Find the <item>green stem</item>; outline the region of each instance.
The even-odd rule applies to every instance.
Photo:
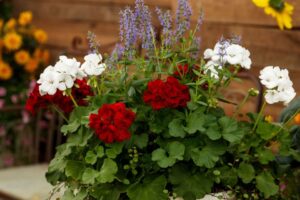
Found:
[[[233,116],[235,118],[236,118],[240,111],[240,110],[245,104],[249,98],[250,96],[248,92],[247,94],[243,100],[237,107]]]
[[[75,106],[76,107],[78,107],[78,105],[71,92],[70,93],[69,95],[71,99]]]
[[[286,121],[276,133],[275,135],[276,135],[286,126],[293,120],[300,111],[300,107],[290,118]]]
[[[258,124],[258,123],[261,119],[262,114],[266,106],[266,101],[264,101],[264,102],[261,109],[255,122],[254,127],[253,126],[252,132],[254,132]]]
[[[54,105],[52,106],[55,111],[67,122],[68,122],[68,120],[64,114],[63,115],[63,111],[62,113],[59,108],[58,108]]]

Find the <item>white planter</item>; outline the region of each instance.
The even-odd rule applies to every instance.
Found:
[[[221,192],[223,193],[218,193],[207,195],[203,198],[198,200],[232,200],[226,192]],[[185,199],[181,198],[180,197],[175,199],[171,197],[170,200],[183,200]]]

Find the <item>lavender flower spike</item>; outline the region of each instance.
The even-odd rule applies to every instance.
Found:
[[[190,28],[190,21],[192,13],[192,9],[188,1],[189,0],[178,0],[178,7],[176,13],[176,17],[175,22],[177,27],[176,28],[176,32],[175,34],[177,38],[177,40],[183,36],[186,31]]]
[[[127,8],[123,11],[121,11],[120,29],[120,33],[121,41],[124,42],[126,51],[127,50],[131,50],[134,46],[137,40],[137,30],[135,17],[133,11],[129,8]]]
[[[156,8],[156,12],[158,16],[158,18],[162,27],[163,27],[162,34],[163,45],[166,47],[168,47],[172,45],[172,19],[171,14],[169,10],[165,12],[163,12],[160,8]]]

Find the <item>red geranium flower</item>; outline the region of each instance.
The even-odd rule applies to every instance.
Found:
[[[164,108],[171,108],[186,107],[188,101],[190,101],[190,96],[188,88],[186,85],[182,85],[176,78],[172,77],[168,77],[166,82],[164,82],[160,79],[149,82],[148,85],[147,90],[144,92],[143,99],[146,104],[150,104],[151,106],[154,110],[158,110]]]
[[[186,65],[181,65],[177,66],[176,70],[173,75],[176,77],[180,78],[186,76],[189,72],[190,71],[189,68],[188,64],[184,64]]]
[[[66,114],[71,112],[74,108],[73,102],[72,101],[69,96],[65,96],[61,91],[57,91],[54,95],[45,95],[41,96],[39,92],[39,86],[40,85],[36,84],[33,90],[30,94],[25,106],[25,109],[31,113],[34,114],[39,110],[41,109],[45,109],[49,106],[54,105],[61,109]],[[77,102],[79,106],[86,106],[87,104],[86,100],[84,99],[88,96],[93,96],[93,93],[89,85],[88,86],[86,80],[76,80],[75,83],[78,86],[72,88],[72,94]]]
[[[133,122],[135,118],[135,113],[128,109],[126,107],[124,103],[115,103],[113,104],[105,104],[98,110],[98,114],[91,114],[89,118],[89,125],[95,132],[99,139],[106,143],[113,143],[114,141],[121,142],[130,138],[131,136],[129,130],[128,130]]]

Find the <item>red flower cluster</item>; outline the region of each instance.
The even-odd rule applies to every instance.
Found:
[[[143,98],[144,102],[151,105],[153,109],[158,110],[164,108],[171,108],[186,107],[188,101],[190,101],[190,96],[188,88],[186,85],[182,85],[176,78],[172,77],[168,77],[166,82],[164,82],[160,79],[149,82],[147,90],[144,93]]]
[[[39,92],[39,86],[37,83],[35,87],[33,90],[30,94],[25,106],[25,109],[31,113],[34,114],[40,109],[44,109],[51,105],[55,105],[65,113],[70,113],[74,108],[73,102],[70,98],[70,97],[63,95],[62,91],[58,91],[53,95],[47,95],[41,96]],[[84,99],[88,96],[93,96],[93,93],[90,87],[85,80],[77,80],[76,79],[75,84],[77,86],[72,88],[72,94],[77,102],[79,106],[83,106],[87,105],[87,103]]]
[[[106,143],[113,143],[114,141],[121,142],[130,138],[131,136],[128,130],[133,122],[135,118],[135,113],[128,109],[127,110],[124,103],[116,103],[112,104],[105,104],[98,110],[98,114],[91,114],[89,118],[89,125],[95,132],[99,139]]]
[[[190,74],[190,72],[189,68],[187,64],[183,65],[181,65],[177,66],[177,68],[173,75],[176,77],[180,78],[186,76],[189,72]]]

